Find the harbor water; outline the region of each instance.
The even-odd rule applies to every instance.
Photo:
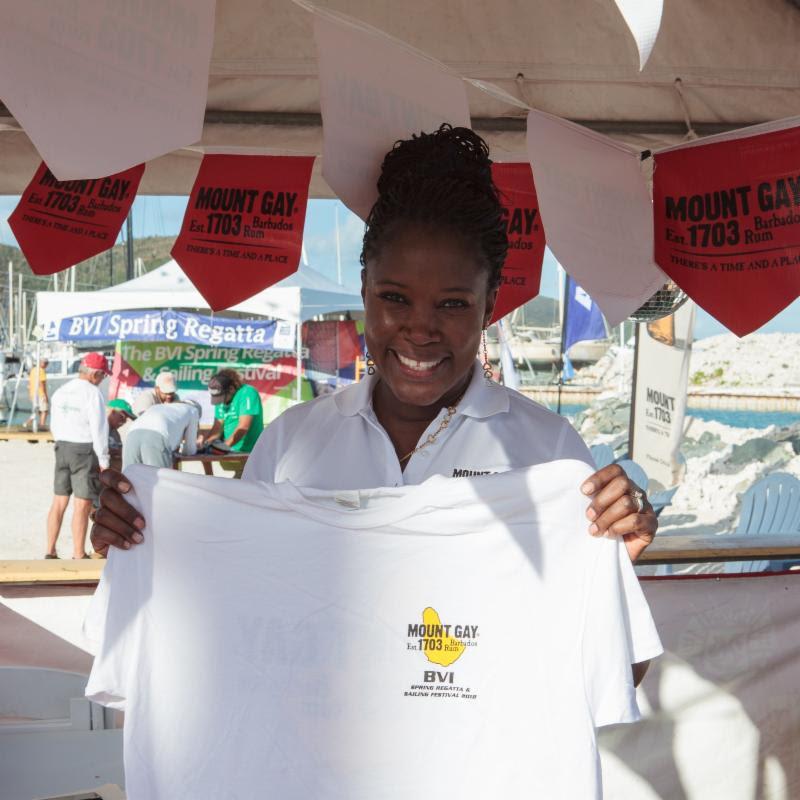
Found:
[[[766,411],[739,409],[690,408],[686,412],[687,416],[691,416],[707,421],[714,421],[729,426],[739,428],[766,428],[773,425],[786,426],[800,422],[800,416],[797,412],[779,411]],[[590,407],[586,404],[561,404],[561,415],[572,417]]]

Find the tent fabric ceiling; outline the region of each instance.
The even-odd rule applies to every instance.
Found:
[[[788,0],[666,0],[657,44],[645,69],[639,73],[636,46],[613,0],[514,0],[377,3],[366,0],[320,0],[318,5],[342,12],[372,25],[444,62],[462,76],[492,83],[538,109],[594,127],[641,150],[679,142],[686,135],[685,114],[674,81],[680,77],[689,117],[698,134],[796,115],[800,106],[800,9]],[[320,154],[322,147],[316,58],[310,13],[288,0],[218,0],[203,147],[257,147],[279,154]],[[497,160],[526,160],[524,112],[470,86],[467,91],[474,125],[488,139]],[[21,193],[35,171],[40,156],[6,111],[0,118],[0,193]],[[201,152],[184,149],[150,161],[139,192],[143,194],[188,194],[199,164]],[[330,197],[318,158],[312,179],[312,196]]]

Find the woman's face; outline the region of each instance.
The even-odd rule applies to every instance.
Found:
[[[460,390],[473,367],[483,329],[490,319],[497,292],[488,290],[488,274],[474,253],[458,234],[409,223],[399,231],[362,273],[362,295],[365,306],[365,336],[368,350],[382,379],[398,402],[419,407],[432,406],[443,398],[452,403],[452,393]]]

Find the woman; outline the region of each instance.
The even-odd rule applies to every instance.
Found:
[[[384,160],[378,186],[379,196],[368,219],[361,258],[366,340],[371,374],[368,380],[290,409],[268,427],[255,446],[243,476],[244,480],[293,481],[296,485],[343,490],[418,483],[435,474],[454,476],[490,473],[569,457],[592,462],[585,444],[566,421],[515,392],[486,381],[475,358],[497,296],[508,243],[501,204],[492,179],[487,145],[471,130],[443,125],[438,131],[396,143]],[[591,535],[621,534],[634,561],[654,537],[658,520],[641,492],[615,464],[592,474],[581,490],[592,497],[587,513]],[[127,549],[143,540],[144,522],[121,495],[131,487],[118,472],[104,472],[105,487],[92,533],[92,544],[101,554],[111,545]]]

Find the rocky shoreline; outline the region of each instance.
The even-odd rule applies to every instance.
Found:
[[[692,417],[689,410],[684,426],[685,433],[680,450],[685,459],[686,471],[671,504],[660,516],[660,534],[719,534],[734,531],[737,525],[742,494],[757,480],[774,471],[785,471],[800,478],[800,422],[784,427],[773,425],[766,428],[740,428]],[[573,424],[588,444],[609,443],[619,458],[627,453],[630,401],[608,396],[574,417]]]
[[[712,394],[725,392],[748,395],[800,396],[800,361],[793,356],[800,350],[800,333],[754,334],[741,339],[731,334],[712,336],[693,343],[690,363],[688,389],[690,394],[701,392]],[[633,348],[612,346],[599,361],[576,372],[575,378],[569,386],[597,386],[608,393],[619,393],[625,387],[630,387],[633,364]]]

